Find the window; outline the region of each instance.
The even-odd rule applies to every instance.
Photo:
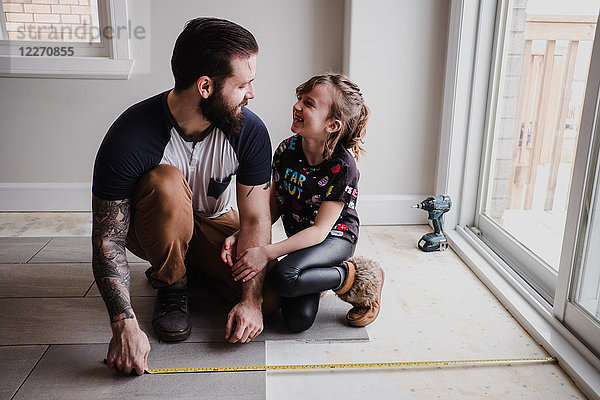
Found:
[[[101,42],[98,4],[98,0],[33,0],[29,4],[18,0],[2,0],[3,20],[3,26],[2,39],[21,41],[50,42],[78,42],[97,43]]]
[[[577,0],[567,3],[559,1],[526,0],[507,2],[500,51],[498,55],[499,71],[496,76],[497,89],[491,114],[490,148],[487,153],[489,172],[482,187],[483,209],[479,218],[479,228],[490,245],[499,251],[531,285],[551,303],[554,296],[558,273],[577,143],[597,16],[597,7],[591,1]]]
[[[589,397],[600,397],[600,267],[597,261],[600,234],[598,230],[600,197],[600,77],[600,11],[597,0],[459,0],[452,2],[441,138],[436,191],[451,194],[456,212],[447,214],[447,234],[452,247],[532,335],[552,354],[558,355],[566,369]]]
[[[132,34],[125,0],[31,0],[27,2],[15,0],[0,0],[0,76],[20,77],[101,78],[128,79],[133,62],[129,57],[129,40]],[[143,34],[144,27],[136,27],[135,35]]]

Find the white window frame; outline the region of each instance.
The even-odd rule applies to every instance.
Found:
[[[576,286],[575,281],[577,276],[576,271],[582,267],[590,227],[593,203],[597,196],[599,176],[598,163],[600,144],[600,53],[596,50],[600,48],[600,25],[597,25],[593,52],[591,60],[586,91],[574,168],[572,189],[569,201],[566,229],[566,233],[561,256],[561,268],[566,266],[567,272],[560,271],[558,284],[557,297],[560,301],[554,309],[554,316],[576,332],[580,338],[594,348],[600,349],[600,337],[598,333],[599,329],[596,322],[574,301]],[[594,214],[600,210],[593,210]]]
[[[0,18],[0,37],[5,38],[3,37],[7,37],[7,31],[5,22],[5,18]],[[3,5],[1,1],[0,2],[0,14],[4,14]]]
[[[102,36],[102,42],[91,49],[88,53],[81,56],[69,57],[31,57],[16,55],[16,51],[11,51],[9,55],[0,55],[0,77],[61,78],[117,79],[128,79],[133,66],[134,60],[130,59],[129,40],[128,35],[115,35],[111,40]],[[120,27],[125,27],[128,23],[127,4],[126,0],[98,0],[99,18],[101,26]],[[74,42],[35,42],[41,46],[78,46]],[[24,41],[0,40],[0,46],[22,47]],[[106,49],[103,56],[97,56],[102,48]],[[26,42],[31,46],[31,42]]]
[[[600,399],[600,359],[577,338],[553,312],[552,306],[532,288],[502,259],[483,242],[474,226],[478,226],[484,191],[478,191],[485,184],[483,180],[488,174],[480,168],[491,139],[486,133],[493,121],[488,112],[495,88],[493,77],[497,75],[498,63],[494,62],[497,56],[494,38],[498,35],[498,20],[502,18],[504,10],[498,6],[503,0],[452,0],[451,5],[443,111],[436,181],[436,193],[448,193],[453,199],[453,211],[445,215],[446,231],[451,247],[486,285],[527,331],[553,356],[557,357],[562,368],[571,376],[582,391],[590,398]]]

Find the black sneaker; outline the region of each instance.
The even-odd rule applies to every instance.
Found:
[[[185,340],[190,336],[191,330],[190,317],[187,307],[187,287],[182,283],[176,283],[169,286],[159,288],[154,307],[152,326],[159,339],[172,342]]]

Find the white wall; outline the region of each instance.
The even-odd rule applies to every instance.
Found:
[[[173,80],[170,68],[170,59],[174,42],[187,20],[199,16],[216,16],[233,20],[249,29],[256,37],[260,46],[256,82],[256,98],[249,105],[267,124],[275,144],[290,135],[291,109],[295,97],[294,90],[298,84],[312,75],[328,70],[342,70],[344,0],[304,0],[300,2],[269,0],[224,0],[218,1],[174,0],[128,0],[129,14],[133,25],[144,26],[149,35],[145,40],[131,40],[131,51],[137,60],[131,78],[125,81],[105,80],[0,78],[0,210],[31,209],[53,209],[78,210],[90,208],[90,185],[95,154],[108,127],[127,107],[143,99],[172,87]]]
[[[409,209],[408,205],[421,200],[424,196],[433,194],[442,105],[449,2],[442,0],[369,0],[348,0],[350,27],[349,50],[346,60],[350,77],[360,84],[372,114],[366,141],[367,154],[360,163],[360,170],[368,173],[368,179],[361,179],[361,193],[378,196],[386,210],[383,214],[400,213],[397,217],[403,221],[413,221],[424,213]]]
[[[381,171],[362,183],[362,189],[372,193],[390,194],[403,193],[430,193],[433,187],[443,90],[443,75],[445,56],[448,9],[446,2],[439,0],[372,0],[368,1],[354,0],[352,4],[349,64],[349,76],[359,83],[373,113],[366,142],[368,154],[361,167]]]
[[[358,205],[364,223],[412,223],[424,221],[425,213],[408,209],[408,204],[432,193],[442,97],[448,6],[445,0],[398,1],[332,0],[255,0],[251,2],[239,0],[206,1],[190,0],[129,0],[129,13],[134,25],[145,26],[149,38],[131,41],[131,51],[136,61],[131,79],[124,81],[97,80],[0,78],[0,210],[32,209],[89,210],[90,183],[94,157],[104,134],[114,119],[128,106],[172,86],[173,82],[169,62],[174,41],[188,19],[202,15],[218,16],[238,22],[254,33],[260,45],[256,83],[257,95],[249,107],[260,115],[269,128],[274,146],[290,134],[291,111],[295,87],[312,75],[330,70],[342,71],[345,43],[347,47],[347,71],[361,87],[373,113],[366,144],[368,152],[360,162],[361,176],[361,200]],[[346,12],[350,17],[346,22],[347,37],[344,41],[344,21]]]

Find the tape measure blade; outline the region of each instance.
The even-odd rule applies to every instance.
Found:
[[[219,372],[241,372],[262,371],[266,371],[268,367],[266,366],[226,366],[222,367],[199,367],[177,368],[167,368],[149,369],[144,372],[151,374],[162,374],[185,373],[196,373]]]
[[[235,366],[213,367],[173,368],[151,369],[146,370],[144,373],[155,374],[190,373],[217,372],[243,372],[277,370],[292,370],[325,369],[382,368],[400,368],[434,366],[441,366],[482,365],[499,364],[506,365],[524,363],[552,363],[557,361],[554,357],[546,357],[544,358],[516,358],[477,360],[456,360],[434,361],[413,361],[391,362],[361,363],[318,364],[290,365],[256,366]]]

